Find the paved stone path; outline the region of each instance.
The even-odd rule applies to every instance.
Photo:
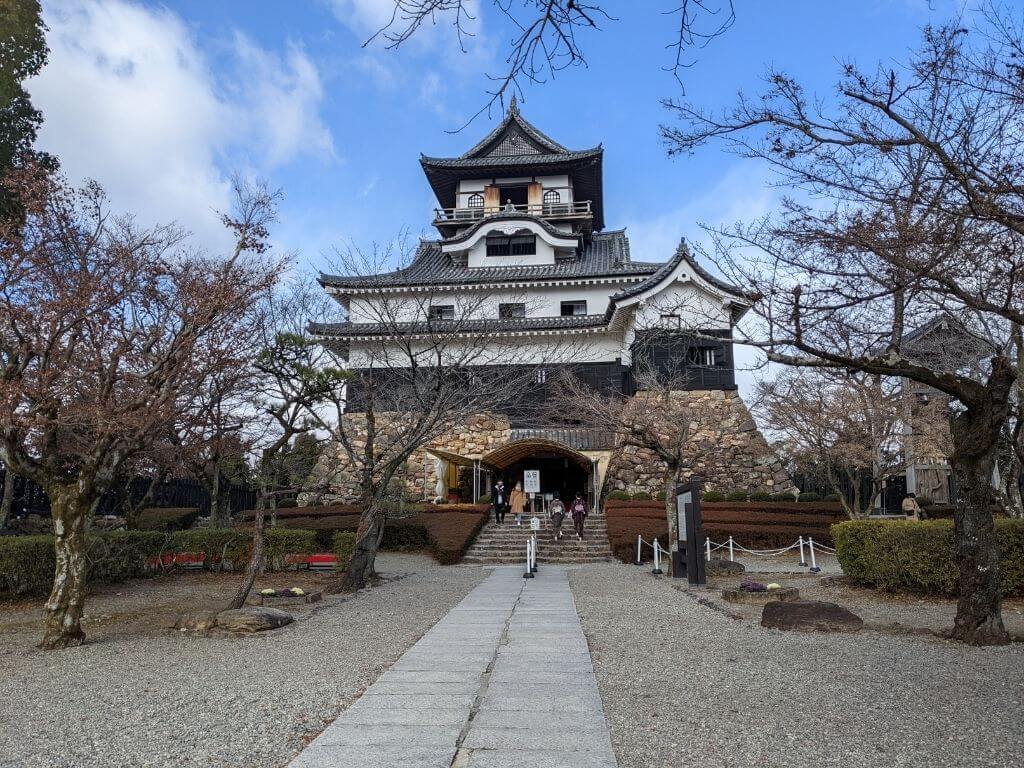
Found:
[[[290,764],[290,768],[506,768],[526,766],[549,768],[617,768],[589,653],[564,568],[546,566],[531,580],[523,580],[521,568],[498,568],[428,632]]]

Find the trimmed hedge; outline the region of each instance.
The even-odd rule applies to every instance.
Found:
[[[856,520],[833,525],[833,533],[839,561],[845,574],[856,583],[888,591],[904,591],[937,595],[956,595],[958,588],[958,574],[954,559],[954,533],[952,520],[936,520],[919,522],[890,520]],[[1024,595],[1024,520],[1001,519],[995,521],[1000,550],[1000,568],[1002,591],[1005,596]]]
[[[114,582],[146,574],[146,562],[159,553],[167,537],[162,533],[135,531],[112,531],[90,534],[87,544],[88,579],[90,583]],[[55,567],[53,537],[48,535],[0,537],[0,592],[16,595],[46,596],[51,589]]]
[[[337,559],[336,570],[343,571],[347,569],[353,552],[354,552],[355,538],[355,532],[339,532],[334,535],[331,548]]]
[[[450,564],[459,561],[488,519],[487,505],[429,505],[424,511],[407,517],[388,519],[380,547],[385,550],[429,550],[439,563]],[[296,527],[310,530],[315,535],[317,543],[324,551],[332,550],[336,536],[341,533],[356,533],[359,523],[359,515],[335,515],[317,518],[291,518],[280,521],[287,528]]]
[[[136,521],[136,530],[149,531],[171,532],[191,528],[199,517],[200,508],[147,508],[140,513]]]

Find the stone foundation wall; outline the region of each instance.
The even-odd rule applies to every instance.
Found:
[[[713,390],[672,393],[686,404],[710,417],[701,420],[709,426],[696,429],[691,439],[694,449],[687,475],[696,474],[703,478],[706,488],[724,491],[736,490],[776,492],[792,489],[791,480],[759,431],[737,392]],[[510,425],[508,419],[500,415],[481,414],[470,419],[464,425],[412,454],[404,471],[395,479],[404,485],[408,501],[435,500],[441,464],[427,449],[434,448],[469,458],[479,458],[510,441]],[[664,491],[665,464],[648,450],[625,444],[614,451],[604,481],[604,494],[617,489],[631,493],[646,492],[656,496]],[[348,465],[344,452],[338,447],[333,453],[326,452],[317,469],[318,477],[327,476],[331,492],[322,498],[325,503],[352,502],[358,499],[359,479]],[[346,416],[358,444],[365,431],[360,424],[361,414]],[[466,486],[468,472],[460,469],[460,485]],[[674,403],[673,412],[679,413],[680,403]]]
[[[706,490],[760,492],[777,493],[793,488],[791,479],[759,430],[738,392],[718,390],[673,392],[673,413],[685,412],[689,408],[701,415],[698,421],[692,423],[693,432],[688,443],[693,447],[684,475],[686,479],[694,475],[701,477]],[[664,493],[666,466],[651,450],[626,444],[618,449],[612,459],[604,483],[604,494],[615,490],[633,493],[643,492],[656,496]]]

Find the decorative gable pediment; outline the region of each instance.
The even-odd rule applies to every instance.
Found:
[[[490,150],[486,152],[486,157],[497,157],[520,156],[540,154],[546,151],[516,127],[511,126],[499,139]]]

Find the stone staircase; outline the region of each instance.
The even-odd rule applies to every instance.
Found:
[[[546,564],[575,564],[609,562],[614,560],[609,546],[606,520],[603,512],[593,512],[587,517],[583,542],[577,540],[570,516],[566,518],[562,527],[563,535],[560,541],[554,541],[550,522],[544,515],[537,515],[541,520],[541,528],[537,533],[537,562],[540,567]],[[524,518],[523,526],[516,526],[514,516],[507,515],[503,524],[499,525],[495,522],[492,516],[460,562],[466,564],[499,565],[525,563],[526,543],[531,533],[528,517]]]

